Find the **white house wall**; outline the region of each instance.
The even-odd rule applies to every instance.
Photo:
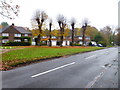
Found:
[[[52,46],[56,46],[57,42],[56,40],[52,40]]]

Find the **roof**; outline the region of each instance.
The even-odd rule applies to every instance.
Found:
[[[8,26],[7,26],[3,28],[0,28],[0,33],[1,33],[8,28],[10,27]]]
[[[26,34],[31,34],[31,32],[23,27],[14,26],[10,25],[12,26],[8,26],[2,29],[0,29],[0,33],[1,33],[10,27],[12,27],[21,33]]]
[[[13,27],[21,33],[31,34],[31,32],[27,30],[23,27],[19,27],[15,26]]]

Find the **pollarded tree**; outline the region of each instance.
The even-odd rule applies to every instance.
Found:
[[[36,10],[35,14],[33,18],[33,21],[34,19],[37,23],[38,29],[39,29],[39,33],[37,39],[36,45],[41,46],[41,41],[42,31],[42,27],[44,22],[47,18],[48,16],[44,11]]]
[[[72,18],[71,21],[72,33],[72,42],[71,46],[75,45],[74,44],[74,34],[75,22],[76,22],[74,18]]]
[[[82,30],[82,44],[84,47],[85,43],[85,32],[87,28],[89,22],[88,19],[84,19],[83,21]]]
[[[66,26],[66,18],[62,15],[58,15],[58,17],[57,18],[60,29],[60,46],[62,47],[63,40],[64,30]]]
[[[49,26],[49,46],[52,46],[51,38],[51,36],[52,38],[51,33],[52,21],[52,19],[50,19]]]

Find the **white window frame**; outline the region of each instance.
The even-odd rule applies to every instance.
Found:
[[[24,39],[25,42],[28,42],[28,39]]]
[[[3,38],[2,43],[7,43],[9,40],[8,39],[4,39]]]
[[[28,36],[28,34],[24,34],[24,36]]]
[[[52,36],[52,39],[56,39],[56,36]]]
[[[9,36],[9,33],[2,33],[2,36]]]
[[[86,37],[86,40],[90,40],[90,38],[88,37]]]
[[[19,39],[15,39],[14,42],[21,42],[21,40]]]
[[[14,34],[15,37],[21,37],[21,34]]]
[[[80,39],[82,39],[82,37],[77,37]]]

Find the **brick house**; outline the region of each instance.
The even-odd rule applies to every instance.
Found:
[[[14,26],[14,24],[10,25],[12,26],[8,26],[4,28],[0,31],[0,35],[2,36],[2,42],[1,40],[2,44],[3,44],[9,41],[14,42],[21,42],[21,38],[24,37],[28,37],[32,38],[32,33],[27,29],[23,27]],[[28,42],[28,39],[24,39],[25,42]]]

